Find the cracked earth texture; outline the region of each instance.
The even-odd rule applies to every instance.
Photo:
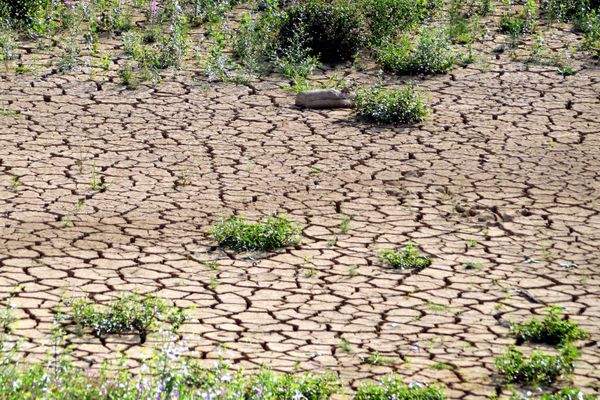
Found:
[[[476,64],[418,82],[431,99],[432,117],[419,126],[379,127],[355,122],[349,110],[311,111],[296,108],[275,77],[248,85],[205,85],[184,71],[156,86],[127,92],[113,79],[95,83],[87,73],[22,75],[5,72],[0,83],[0,102],[22,116],[0,116],[0,289],[4,298],[20,284],[13,303],[20,310],[17,334],[25,339],[24,352],[33,358],[44,353],[54,307],[62,296],[87,293],[100,302],[121,291],[152,292],[181,306],[196,306],[180,334],[201,358],[216,359],[216,346],[227,343],[230,357],[244,368],[255,369],[267,362],[277,371],[311,370],[335,369],[349,385],[395,371],[409,381],[439,381],[447,385],[450,398],[486,398],[496,391],[494,359],[513,342],[504,321],[518,321],[540,313],[549,304],[561,305],[572,319],[591,333],[575,366],[574,384],[593,392],[599,385],[600,341],[600,75],[593,65],[566,79],[543,67],[528,69],[500,54],[484,66]],[[209,237],[210,226],[224,216],[236,213],[256,219],[282,211],[304,226],[302,245],[252,258],[222,252]],[[389,271],[376,260],[377,249],[400,246],[410,239],[434,261],[432,266],[414,275]],[[123,351],[138,359],[142,354],[135,338],[114,337],[101,341],[85,335],[74,339],[76,357],[90,363]],[[389,366],[372,366],[360,360],[376,350],[393,361]],[[375,70],[345,71],[346,78],[359,82],[372,81]],[[341,233],[340,224],[346,215],[351,218],[350,231]],[[208,270],[203,261],[218,262],[219,271]],[[342,339],[351,344],[353,354],[340,349]],[[450,364],[451,369],[434,370],[436,363]],[[89,188],[94,175],[100,190]]]

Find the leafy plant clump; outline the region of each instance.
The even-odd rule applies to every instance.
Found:
[[[529,357],[525,356],[512,345],[504,355],[500,356],[496,361],[496,366],[504,378],[507,383],[516,383],[536,385],[549,385],[553,383],[560,377],[571,374],[574,368],[573,364],[578,354],[577,349],[571,346],[566,346],[561,349],[558,355],[550,355],[537,351],[533,352]]]
[[[418,0],[362,0],[361,5],[369,33],[371,43],[377,43],[395,36],[398,32],[408,30],[414,28],[423,21],[432,15],[435,10],[440,6],[440,2],[436,1]]]
[[[127,294],[106,306],[101,306],[85,298],[69,300],[66,304],[72,308],[70,314],[61,317],[72,322],[82,330],[89,330],[95,337],[103,337],[109,334],[122,334],[135,333],[139,335],[141,343],[145,342],[148,334],[156,329],[159,323],[167,324],[169,329],[174,332],[179,328],[186,318],[183,309],[174,306],[170,306],[163,300],[150,295],[146,296],[135,294]]]
[[[417,73],[434,74],[439,74],[444,73],[451,69],[457,61],[457,57],[452,48],[445,32],[438,30],[428,28],[424,28],[416,37],[416,39],[408,35],[402,35],[398,41],[388,41],[378,48],[376,51],[377,60],[386,71],[398,74],[413,74]]]
[[[378,123],[397,124],[410,124],[419,122],[425,119],[429,114],[429,109],[425,104],[421,97],[417,94],[411,82],[398,89],[389,89],[378,87],[373,87],[357,91],[354,103],[354,108],[358,118]]]
[[[572,388],[566,388],[552,394],[543,394],[539,396],[539,400],[597,400],[597,397],[593,395],[586,395],[578,389]]]
[[[279,33],[279,38],[281,49],[285,49],[294,43],[289,41],[297,37],[296,32],[300,31],[304,33],[304,48],[310,49],[311,54],[323,61],[339,61],[352,60],[366,43],[368,37],[365,23],[356,4],[343,1],[307,0],[299,2],[295,2],[285,9],[285,13]]]
[[[384,379],[380,384],[368,383],[360,387],[357,391],[354,397],[355,400],[387,400],[391,399],[398,400],[442,400],[446,399],[444,391],[441,387],[435,386],[426,386],[419,384],[410,385],[406,386],[398,376],[392,376]]]
[[[212,236],[219,244],[222,247],[230,248],[236,251],[268,251],[298,244],[300,241],[300,226],[290,221],[286,215],[281,215],[276,217],[269,217],[263,222],[251,223],[247,222],[244,218],[236,216],[232,216],[216,224],[212,231]]]
[[[419,271],[431,265],[432,261],[431,258],[421,255],[415,248],[412,242],[408,242],[402,249],[384,249],[379,252],[379,256],[380,260],[395,269]]]
[[[600,6],[600,0],[541,0],[541,8],[548,16],[551,20],[566,21],[570,21],[574,19],[580,18],[584,15],[594,10],[597,10]]]
[[[543,343],[551,345],[559,345],[589,337],[589,334],[581,329],[574,322],[562,318],[563,311],[560,307],[552,306],[549,309],[544,319],[540,321],[536,317],[525,323],[511,325],[511,332],[517,339],[517,345],[524,342]]]

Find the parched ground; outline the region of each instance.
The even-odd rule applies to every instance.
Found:
[[[13,302],[21,311],[17,331],[29,355],[45,353],[53,309],[61,297],[88,293],[100,302],[121,291],[151,292],[185,306],[197,306],[181,331],[186,343],[203,358],[215,359],[217,345],[226,344],[231,358],[249,370],[268,362],[278,371],[335,369],[348,384],[396,371],[408,381],[446,383],[451,398],[487,398],[498,390],[493,360],[513,342],[505,323],[529,318],[551,303],[564,307],[571,318],[592,334],[582,345],[582,359],[577,362],[573,382],[590,394],[600,390],[600,70],[589,62],[577,62],[578,74],[564,79],[551,66],[526,68],[507,54],[494,56],[489,47],[484,60],[440,77],[429,77],[418,83],[432,103],[432,117],[418,126],[378,127],[356,122],[350,111],[308,111],[293,107],[293,97],[281,89],[282,79],[270,78],[248,85],[206,84],[184,70],[155,86],[128,92],[117,84],[116,72],[91,80],[88,68],[61,76],[44,67],[34,75],[3,72],[0,81],[0,105],[22,116],[0,115],[0,290],[5,298],[19,286]],[[223,253],[210,238],[209,229],[221,217],[236,213],[255,219],[284,211],[303,225],[303,243],[295,248],[253,257]],[[410,239],[435,260],[430,268],[413,275],[386,270],[377,259],[377,249],[403,245]],[[86,336],[74,339],[77,357],[92,363],[116,355],[116,350],[141,358],[135,338],[116,338],[102,341]],[[376,70],[339,69],[333,72],[353,82],[373,82]],[[393,362],[388,366],[373,366],[361,360],[376,350]],[[339,227],[345,215],[352,219],[346,234]],[[353,347],[354,355],[339,348],[342,338]],[[221,269],[212,272],[202,261],[216,261]],[[90,189],[94,174],[102,190]],[[433,369],[438,362],[450,365],[451,369]]]

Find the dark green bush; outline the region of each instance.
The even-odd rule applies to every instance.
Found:
[[[415,38],[408,35],[403,35],[396,41],[388,41],[377,49],[377,60],[386,71],[392,72],[398,74],[413,74],[418,73],[437,74],[444,73],[451,69],[456,62],[457,58],[444,31],[425,28]]]
[[[551,20],[565,21],[569,21],[575,18],[586,14],[593,10],[597,10],[600,6],[600,0],[541,0],[541,8],[548,16]]]
[[[575,323],[562,318],[562,310],[558,307],[551,307],[543,320],[539,320],[534,318],[525,323],[519,324],[513,324],[511,327],[511,332],[517,339],[518,344],[525,342],[544,343],[552,345],[556,345],[587,338],[589,335],[578,327]]]
[[[27,21],[35,13],[40,9],[47,7],[50,4],[51,0],[0,0],[0,16],[8,17],[18,22]]]
[[[354,107],[358,118],[378,123],[392,123],[408,124],[418,122],[426,118],[429,114],[429,110],[422,100],[415,91],[412,82],[398,89],[387,89],[379,87],[375,87],[359,90],[355,98]]]
[[[306,0],[293,3],[284,10],[286,11],[279,33],[280,46],[284,49],[292,45],[292,39],[298,36],[294,33],[299,31],[304,33],[304,47],[308,49],[322,61],[335,62],[339,61],[352,60],[363,47],[368,39],[366,26],[357,4],[349,1]]]
[[[419,0],[361,0],[361,6],[363,14],[366,19],[371,41],[376,43],[382,40],[393,36],[400,31],[405,31],[416,26],[429,16],[437,5],[437,1]]]

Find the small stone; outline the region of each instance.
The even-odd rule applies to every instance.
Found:
[[[352,97],[349,91],[340,91],[333,89],[326,89],[322,90],[315,90],[303,92],[298,94],[295,101],[296,106],[315,109],[338,108],[351,108],[353,103]]]

